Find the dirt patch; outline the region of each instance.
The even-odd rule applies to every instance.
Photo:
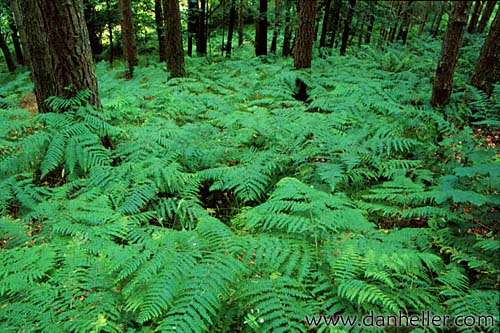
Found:
[[[32,93],[28,93],[22,97],[19,107],[27,109],[28,111],[34,115],[38,112],[38,107],[36,99],[36,96]]]

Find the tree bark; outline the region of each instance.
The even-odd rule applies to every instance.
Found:
[[[30,36],[29,43],[27,43],[28,51],[31,56],[33,71],[33,78],[38,107],[40,112],[51,112],[45,102],[49,96],[71,97],[81,90],[88,89],[93,93],[89,102],[93,105],[100,107],[100,102],[87,29],[85,23],[82,2],[75,0],[18,0],[22,15],[22,21],[26,30],[26,34]],[[56,110],[62,112],[66,110]]]
[[[443,105],[448,103],[451,95],[454,72],[458,60],[459,50],[463,37],[467,21],[468,11],[469,5],[468,1],[456,1],[453,5],[452,12],[449,19],[446,34],[442,46],[438,61],[435,80],[433,85],[431,102],[432,106]]]
[[[170,73],[170,78],[186,77],[182,39],[182,35],[180,13],[179,4],[177,0],[163,0],[165,23],[165,30],[167,38],[167,69]]]
[[[232,42],[234,29],[236,22],[236,0],[231,0],[231,4],[229,16],[229,20],[228,33],[226,48],[226,58],[230,58],[231,57],[232,47]]]
[[[488,23],[497,2],[496,0],[488,0],[490,1],[486,1],[486,4],[484,9],[477,29],[477,33],[483,33]]]
[[[16,62],[20,65],[24,65],[25,64],[24,59],[24,57],[20,41],[19,40],[18,31],[16,23],[13,17],[9,17],[9,27],[11,31],[11,36],[14,48],[16,58]]]
[[[23,56],[24,62],[27,66],[30,71],[32,71],[32,67],[27,45],[28,41],[25,28],[22,20],[22,16],[20,11],[19,6],[16,0],[10,0],[11,9],[12,9],[16,23],[21,41],[21,45],[23,52]]]
[[[275,20],[274,27],[273,36],[270,49],[270,53],[271,53],[275,54],[277,49],[277,39],[280,33],[280,20],[281,20],[280,16],[281,4],[281,0],[275,0]]]
[[[268,25],[267,16],[268,4],[268,0],[259,0],[259,16],[257,21],[255,43],[255,50],[256,56],[267,55],[267,31]]]
[[[198,20],[197,43],[196,42],[197,50],[197,56],[201,57],[206,56],[207,52],[207,36],[206,13],[206,0],[200,0],[200,6]]]
[[[199,12],[198,4],[198,0],[188,0],[188,36],[187,55],[192,57],[193,53],[193,39],[196,38],[198,29],[198,10]]]
[[[500,83],[500,11],[497,11],[495,18],[491,26],[490,30],[481,50],[479,59],[475,66],[475,69],[471,79],[471,85],[472,85],[486,92],[490,96],[493,90],[493,83]]]
[[[332,26],[330,35],[330,39],[328,43],[328,48],[333,48],[338,28],[340,21],[340,13],[342,5],[342,0],[334,0],[334,4],[332,12]]]
[[[11,53],[5,39],[4,35],[0,30],[0,48],[4,54],[4,58],[6,62],[7,66],[9,72],[13,72],[15,71],[17,66],[13,60]]]
[[[291,48],[290,44],[291,44],[292,31],[291,12],[290,14],[291,8],[291,6],[290,1],[286,1],[285,4],[285,24],[283,44],[282,55],[283,57],[287,57],[291,55]]]
[[[138,64],[137,55],[137,49],[134,29],[132,19],[132,15],[131,0],[119,0],[119,2],[121,13],[121,20],[122,37],[123,51],[125,56],[127,60],[129,73],[128,74],[130,78],[133,76],[134,67]]]
[[[244,28],[244,19],[243,15],[244,5],[244,0],[240,0],[239,2],[238,19],[238,46],[240,46],[243,44],[244,38],[243,34]]]
[[[160,0],[155,0],[155,18],[156,28],[159,46],[159,62],[165,62],[167,57],[166,54],[166,40],[164,22],[163,14],[162,1]]]
[[[317,6],[316,1],[306,0],[299,0],[298,5],[299,10],[298,27],[294,52],[294,61],[295,69],[307,68],[311,68],[312,52],[312,48],[314,37],[316,12]]]
[[[340,50],[340,55],[343,56],[346,54],[346,50],[348,42],[350,31],[350,27],[354,13],[354,9],[356,2],[356,0],[349,0],[349,7],[347,15],[345,22],[344,29],[342,37],[342,42]]]
[[[483,2],[482,0],[476,0],[475,3],[470,20],[467,29],[468,34],[472,34],[476,32],[476,26],[479,19],[479,17],[481,13]]]
[[[326,47],[326,39],[327,33],[329,29],[331,5],[331,0],[326,0],[325,3],[324,14],[322,28],[319,45],[320,49]]]

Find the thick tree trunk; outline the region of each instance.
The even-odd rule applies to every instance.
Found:
[[[479,19],[479,17],[481,13],[483,2],[482,0],[476,0],[474,6],[470,20],[469,19],[469,24],[467,28],[467,33],[472,34],[476,32],[476,26]]]
[[[256,29],[255,46],[255,50],[256,56],[267,55],[267,31],[268,25],[267,16],[268,4],[268,0],[259,0],[259,16],[257,22]]]
[[[497,11],[496,15],[491,27],[487,38],[483,45],[478,61],[476,64],[474,72],[471,79],[471,85],[485,91],[489,95],[491,95],[493,88],[493,83],[500,83],[500,11]]]
[[[198,10],[199,12],[198,4],[198,0],[188,0],[188,36],[187,55],[192,57],[193,53],[193,39],[195,39],[197,35],[198,27]]]
[[[106,0],[106,15],[108,28],[109,36],[109,62],[111,66],[113,64],[114,56],[113,32],[113,18],[112,18],[110,2],[109,0]]]
[[[240,0],[239,2],[238,19],[238,46],[240,46],[243,44],[244,38],[243,34],[244,28],[244,19],[243,15],[244,5],[244,0]]]
[[[18,4],[17,0],[10,0],[11,9],[12,9],[16,23],[17,28],[18,26],[19,35],[21,39],[21,44],[23,52],[23,56],[24,62],[27,66],[30,71],[32,71],[32,67],[27,45],[28,41],[25,28],[23,24],[22,17]]]
[[[314,30],[317,6],[316,1],[306,0],[299,0],[298,5],[299,10],[298,27],[294,52],[294,61],[295,69],[307,68],[311,68],[312,52],[312,48],[314,37]]]
[[[329,29],[331,5],[331,0],[326,0],[325,3],[324,14],[322,27],[320,39],[319,47],[322,48],[326,47],[326,39],[327,33]]]
[[[228,33],[226,48],[226,58],[230,58],[231,57],[232,47],[232,42],[235,24],[236,24],[236,0],[231,0],[231,4],[229,16],[229,20]]]
[[[352,20],[354,13],[354,9],[356,2],[356,0],[349,0],[349,7],[347,15],[345,22],[344,29],[342,37],[342,42],[340,50],[340,55],[343,56],[345,55],[347,47],[350,32],[350,28]]]
[[[2,50],[9,72],[13,72],[15,71],[17,66],[13,60],[11,53],[5,39],[4,35],[0,30],[0,49]]]
[[[127,60],[129,73],[128,74],[130,78],[133,76],[133,72],[134,68],[138,63],[137,56],[137,50],[135,34],[132,19],[132,15],[131,0],[119,0],[120,7],[121,13],[121,22],[123,51],[125,56]]]
[[[452,85],[455,68],[458,60],[459,50],[463,37],[467,21],[469,2],[467,1],[456,1],[453,6],[452,12],[449,19],[446,33],[438,61],[435,80],[433,86],[431,104],[434,106],[447,104],[449,102],[452,90]]]
[[[287,57],[291,55],[291,45],[292,31],[291,12],[290,14],[291,9],[291,5],[289,1],[285,1],[285,23],[284,36],[283,43],[282,56]]]
[[[483,33],[488,23],[497,2],[496,0],[488,0],[490,1],[486,1],[486,4],[484,9],[477,29],[477,33]]]
[[[371,37],[373,30],[375,18],[376,17],[372,14],[370,14],[367,29],[365,40],[365,44],[370,44],[371,40]]]
[[[281,20],[280,16],[281,4],[281,0],[275,0],[275,18],[273,36],[270,49],[270,53],[271,53],[275,54],[277,49],[277,40],[280,33],[280,25],[281,27],[280,20]]]
[[[332,12],[332,19],[331,30],[330,39],[328,43],[328,48],[333,48],[335,41],[336,36],[340,21],[340,15],[342,4],[342,0],[334,0],[334,4]]]
[[[89,38],[84,18],[82,2],[75,0],[18,0],[22,15],[22,21],[26,30],[26,34],[31,36],[27,44],[33,67],[33,78],[38,107],[40,112],[51,112],[45,103],[46,99],[51,96],[71,97],[81,90],[88,89],[93,93],[90,99],[90,104],[100,107],[100,103],[90,47]],[[65,110],[56,110],[60,112]]]
[[[159,62],[165,62],[167,57],[166,54],[166,40],[164,22],[163,14],[162,1],[160,0],[155,0],[155,18],[156,28],[159,45]]]
[[[197,43],[196,42],[197,50],[197,56],[201,57],[206,56],[207,52],[207,36],[206,13],[206,0],[200,0],[200,6],[198,20]]]
[[[170,77],[174,78],[186,76],[182,39],[181,21],[180,16],[179,2],[176,0],[163,0],[165,23],[165,30],[167,38],[167,69],[170,73]]]

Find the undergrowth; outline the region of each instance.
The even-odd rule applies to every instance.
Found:
[[[311,315],[417,314],[424,310],[443,315],[494,315],[494,326],[476,327],[474,331],[499,332],[498,249],[500,166],[498,151],[474,130],[498,131],[500,90],[498,86],[491,100],[463,83],[447,110],[433,110],[429,105],[430,79],[437,50],[423,43],[414,50],[393,48],[384,53],[368,48],[359,49],[356,57],[329,57],[314,61],[312,71],[293,72],[290,59],[250,58],[245,47],[230,61],[215,59],[187,59],[190,78],[170,80],[161,64],[136,69],[133,80],[120,79],[123,68],[108,69],[104,62],[97,65],[103,109],[99,112],[85,105],[85,93],[70,100],[52,99],[51,106],[71,109],[63,113],[36,114],[18,106],[26,91],[28,77],[22,73],[0,88],[0,95],[6,96],[0,113],[0,332],[363,332],[367,327],[316,327],[304,320]],[[309,100],[305,103],[293,99],[297,77],[308,85]],[[412,332],[458,330],[444,327],[415,327]],[[113,149],[102,144],[105,137],[112,138]],[[398,328],[384,327],[372,331],[394,331]]]

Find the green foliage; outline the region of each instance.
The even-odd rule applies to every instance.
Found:
[[[16,95],[23,93],[24,74],[0,88],[8,107],[0,112],[0,332],[365,332],[368,327],[328,327],[305,322],[314,315],[418,314],[425,310],[444,315],[495,315],[495,327],[468,328],[472,331],[498,332],[498,215],[500,178],[498,152],[460,118],[474,109],[485,133],[496,124],[491,116],[498,103],[467,87],[468,104],[456,97],[455,107],[441,113],[426,105],[430,92],[429,69],[435,65],[427,60],[437,54],[437,45],[418,45],[411,51],[391,47],[385,54],[365,47],[352,58],[328,57],[315,61],[313,72],[292,72],[289,59],[248,59],[245,45],[231,61],[210,62],[199,58],[187,59],[190,78],[166,81],[167,75],[159,64],[137,69],[133,80],[119,80],[120,70],[109,69],[102,63],[97,65],[103,109],[98,111],[84,105],[85,91],[71,99],[52,98],[50,104],[57,112],[34,115],[16,106]],[[296,77],[308,83],[309,102],[303,104],[293,98]],[[416,327],[411,332],[448,332],[452,329]],[[370,331],[392,331],[396,328],[374,328]],[[104,139],[112,140],[112,147],[104,146]]]

